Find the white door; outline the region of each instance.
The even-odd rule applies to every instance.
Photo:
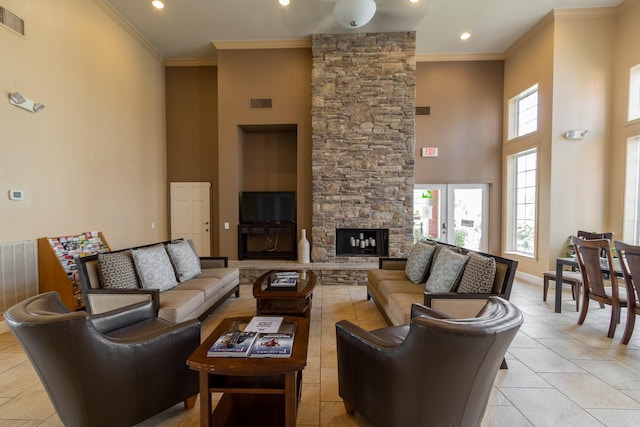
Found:
[[[488,244],[488,184],[448,184],[426,185],[415,185],[414,192],[414,240],[427,237],[474,250],[487,252]]]
[[[170,182],[171,224],[171,239],[183,238],[192,240],[199,256],[210,256],[211,252],[210,201],[210,183],[204,182]]]

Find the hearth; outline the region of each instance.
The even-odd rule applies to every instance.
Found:
[[[379,257],[388,256],[389,236],[389,229],[347,228],[338,228],[336,231],[336,256],[370,256]]]

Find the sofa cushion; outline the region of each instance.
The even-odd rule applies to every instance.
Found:
[[[490,293],[492,289],[496,272],[496,265],[495,258],[483,256],[471,251],[467,254],[469,258],[462,275],[458,289],[459,293]]]
[[[426,290],[429,292],[451,292],[458,284],[466,263],[468,259],[468,255],[460,254],[443,247],[439,252],[435,260],[428,279],[426,283]]]
[[[435,246],[426,244],[422,242],[418,242],[413,245],[410,251],[405,268],[405,273],[408,279],[415,284],[422,283],[424,282],[425,275],[435,250]]]
[[[420,286],[415,286],[412,282],[408,281],[406,277],[401,280],[387,280],[379,282],[377,291],[384,300],[385,304],[387,303],[391,295],[398,293],[402,293],[415,294],[420,296],[418,300],[423,300],[424,287]]]
[[[110,253],[102,253],[98,254],[98,261],[100,281],[104,289],[135,289],[139,287],[139,282],[137,277],[135,268],[130,250]]]
[[[177,323],[194,317],[189,315],[200,308],[205,302],[205,297],[203,292],[198,290],[181,290],[171,289],[160,293],[159,297],[160,301],[158,317],[162,318],[173,323]]]
[[[412,304],[417,303],[422,304],[424,301],[423,293],[406,293],[398,292],[389,296],[387,310],[387,316],[393,325],[409,325],[411,318],[411,308]]]
[[[213,298],[220,288],[222,287],[221,280],[217,278],[209,277],[207,278],[199,276],[199,277],[190,279],[190,280],[180,283],[173,289],[178,290],[198,290],[203,292],[205,299],[209,299]]]
[[[175,273],[168,255],[163,244],[139,249],[132,249],[132,254],[136,269],[140,278],[142,287],[146,289],[157,289],[162,292],[172,288],[177,284]]]
[[[189,242],[184,240],[174,243],[169,243],[165,246],[175,270],[178,281],[183,282],[188,280],[200,274],[201,272],[200,261],[198,256]]]

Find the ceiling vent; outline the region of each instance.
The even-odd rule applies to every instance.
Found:
[[[272,99],[250,99],[250,108],[253,109],[268,109],[272,108]]]
[[[24,20],[20,18],[5,8],[0,5],[0,24],[24,36],[25,35],[24,28]]]
[[[419,116],[426,116],[430,115],[430,107],[428,106],[424,106],[426,107],[416,107],[415,112],[416,115]]]

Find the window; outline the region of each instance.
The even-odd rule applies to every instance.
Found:
[[[533,149],[513,155],[511,161],[513,174],[512,178],[514,191],[512,207],[513,230],[511,230],[511,244],[512,250],[524,254],[533,256],[535,252],[536,218],[537,168],[537,150]]]
[[[636,136],[628,139],[627,148],[625,185],[624,204],[624,224],[623,235],[625,239],[636,245],[640,244],[640,229],[639,225],[640,217],[640,136]]]
[[[538,131],[538,84],[535,84],[509,101],[509,139],[520,137]]]
[[[629,94],[628,117],[628,121],[640,119],[640,64],[630,68],[629,77]]]

